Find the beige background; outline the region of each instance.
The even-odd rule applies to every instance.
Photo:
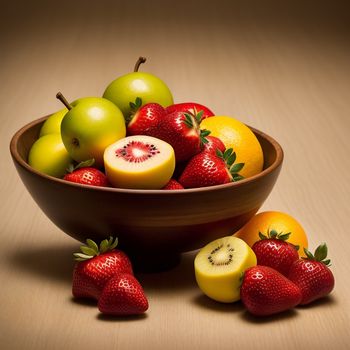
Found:
[[[345,349],[349,343],[349,231],[350,221],[349,192],[350,150],[348,136],[350,124],[350,19],[346,1],[214,1],[210,2],[149,0],[145,1],[101,1],[102,5],[85,2],[12,1],[1,5],[0,24],[0,84],[1,126],[0,188],[1,192],[0,223],[1,247],[0,262],[0,343],[2,349],[93,349],[100,348],[137,349],[231,349],[236,348]],[[106,319],[100,316],[94,305],[75,302],[71,297],[72,254],[79,244],[64,234],[44,216],[25,189],[16,173],[8,151],[9,141],[14,132],[27,122],[61,108],[54,96],[59,89],[71,100],[88,95],[101,95],[108,82],[132,69],[138,55],[146,55],[149,59],[143,69],[152,72],[165,80],[173,91],[176,101],[194,100],[206,104],[218,114],[228,114],[271,134],[282,144],[285,152],[285,162],[276,187],[261,210],[278,210],[288,212],[299,220],[307,231],[312,249],[321,241],[327,241],[336,281],[336,287],[332,296],[314,304],[272,318],[256,320],[247,315],[240,303],[225,305],[215,303],[202,296],[194,281],[192,267],[193,253],[187,254],[178,268],[167,273],[139,276],[150,301],[150,309],[145,317],[130,319]]]

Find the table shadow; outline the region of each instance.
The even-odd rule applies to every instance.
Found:
[[[59,246],[50,246],[37,248],[28,246],[20,250],[16,250],[9,256],[8,261],[11,268],[19,269],[37,278],[54,281],[56,281],[70,285],[72,282],[72,273],[74,265],[73,253],[77,248],[76,244],[69,246],[65,245]]]

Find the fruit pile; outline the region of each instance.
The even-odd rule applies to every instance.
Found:
[[[263,153],[258,140],[252,131],[245,125],[239,121],[227,116],[217,116],[207,107],[198,103],[174,103],[172,95],[166,84],[156,76],[138,71],[140,64],[145,62],[145,58],[140,57],[135,66],[134,71],[117,78],[108,85],[102,97],[91,97],[81,98],[71,103],[59,92],[56,97],[64,104],[65,108],[51,115],[42,126],[38,140],[31,147],[28,158],[29,165],[40,172],[69,181],[87,185],[142,189],[167,189],[173,190],[218,185],[240,180],[261,172],[263,165]]]
[[[200,250],[195,259],[195,274],[198,285],[205,295],[217,301],[227,303],[241,300],[244,305],[250,313],[256,316],[267,316],[288,310],[298,305],[306,305],[329,294],[334,288],[334,277],[329,267],[330,261],[327,257],[327,247],[325,243],[317,247],[313,255],[307,248],[307,238],[304,231],[298,222],[287,214],[276,212],[264,212],[257,215],[250,221],[235,235],[221,238],[210,243]],[[276,231],[282,226],[293,231]],[[268,227],[266,233],[261,232],[261,227]]]
[[[72,293],[75,298],[84,298],[93,299],[98,301],[98,309],[105,314],[120,316],[143,314],[148,308],[148,301],[141,286],[134,276],[131,262],[125,253],[116,248],[118,240],[111,237],[102,241],[99,246],[93,241],[89,239],[86,242],[87,244],[80,247],[81,253],[74,253],[76,262],[73,273],[73,280]]]

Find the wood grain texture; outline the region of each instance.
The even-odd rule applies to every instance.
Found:
[[[1,82],[0,90],[1,118],[0,138],[2,153],[0,159],[1,181],[0,231],[2,243],[0,259],[1,301],[0,324],[1,349],[94,349],[98,346],[109,349],[207,349],[214,348],[309,349],[348,348],[349,301],[348,296],[350,267],[348,254],[350,147],[348,136],[350,128],[350,70],[349,11],[345,1],[286,1],[218,1],[214,2],[178,1],[167,4],[158,0],[151,0],[146,2],[104,1],[94,4],[81,1],[72,2],[16,1],[2,5],[0,22]],[[207,105],[219,114],[231,115],[275,137],[284,147],[285,161],[278,182],[262,209],[286,211],[298,219],[307,231],[312,249],[322,240],[328,243],[336,285],[332,296],[310,306],[268,319],[256,320],[247,315],[240,304],[226,305],[217,304],[202,296],[195,284],[192,267],[194,253],[186,254],[179,268],[166,273],[139,276],[149,298],[151,308],[145,317],[133,319],[106,319],[100,316],[94,305],[78,303],[71,299],[72,253],[79,245],[55,227],[36,206],[17,176],[8,151],[8,144],[13,133],[27,122],[61,108],[54,96],[59,89],[70,99],[90,95],[101,95],[105,87],[112,79],[132,69],[135,60],[140,54],[150,58],[144,69],[155,73],[168,83],[177,101],[195,100]]]

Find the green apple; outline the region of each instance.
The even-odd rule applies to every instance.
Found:
[[[61,134],[62,140],[69,154],[75,161],[79,162],[94,158],[96,167],[103,167],[103,156],[105,148],[111,144],[126,136],[126,132],[125,121],[122,113],[118,107],[110,101],[106,99],[98,97],[89,97],[79,99],[76,104],[70,105],[59,92],[57,96],[66,106],[69,110],[64,117],[61,124]]]
[[[60,133],[51,133],[43,136],[36,140],[32,146],[29,152],[28,159],[28,164],[36,170],[52,176],[60,178],[64,176],[68,167],[73,164],[73,160],[68,153],[62,141]]]
[[[133,111],[130,104],[134,104],[137,98],[141,99],[142,105],[153,102],[166,107],[173,104],[173,97],[167,85],[159,78],[151,74],[143,72],[138,72],[139,65],[147,60],[144,57],[140,57],[135,66],[134,72],[126,74],[116,79],[109,84],[104,93],[103,97],[111,101],[117,105],[123,113],[126,120],[128,120]]]
[[[68,111],[68,110],[69,109],[65,108],[53,114],[48,117],[48,118],[44,123],[40,131],[39,137],[41,137],[45,135],[55,133],[59,133],[60,135],[61,127],[61,123],[63,118]]]

